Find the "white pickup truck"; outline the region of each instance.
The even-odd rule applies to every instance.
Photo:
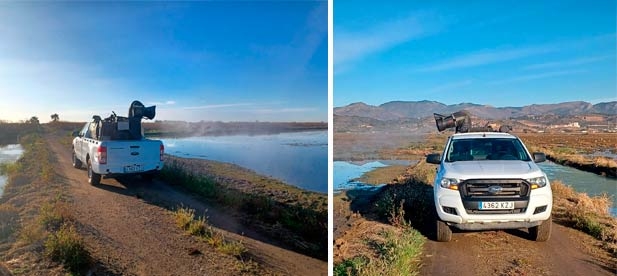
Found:
[[[472,128],[469,114],[464,110],[448,116],[434,114],[437,128],[442,131],[448,128],[456,128],[456,134],[449,137],[442,155],[436,153],[427,155],[426,162],[439,165],[434,182],[434,201],[437,213],[436,226],[436,241],[450,241],[452,234],[451,227],[464,230],[513,229],[527,228],[531,239],[537,241],[547,241],[551,234],[552,219],[551,214],[553,201],[551,186],[546,175],[536,164],[546,160],[545,154],[538,152],[530,153],[519,138],[508,133],[512,128],[504,125],[499,128],[499,133],[494,132],[491,127]]]
[[[103,120],[98,116],[93,116],[94,120],[85,124],[81,131],[74,133],[72,159],[73,168],[81,168],[85,163],[88,174],[88,182],[93,185],[99,184],[102,177],[114,177],[122,175],[141,175],[143,179],[151,180],[163,167],[164,146],[161,141],[145,139],[142,134],[141,123],[142,117],[153,119],[154,115],[154,107],[145,108],[140,102],[135,101],[131,106],[128,118],[113,115]]]

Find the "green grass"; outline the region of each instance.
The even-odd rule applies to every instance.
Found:
[[[344,261],[334,266],[334,276],[350,276],[361,275],[361,270],[368,265],[369,259],[363,256],[356,256],[356,257],[344,260]]]
[[[25,151],[17,162],[8,166],[2,166],[2,171],[7,173],[9,181],[5,188],[5,192],[0,201],[0,211],[10,206],[16,210],[14,213],[18,222],[10,224],[18,229],[12,235],[12,247],[17,248],[17,252],[29,251],[41,258],[34,261],[41,262],[46,258],[63,266],[67,273],[79,275],[87,268],[90,263],[89,255],[80,236],[76,230],[73,221],[70,207],[63,195],[62,185],[58,184],[58,176],[55,172],[54,165],[57,160],[41,136],[42,129],[37,128],[29,134],[21,133],[20,143]],[[44,270],[29,271],[33,266],[25,263],[15,271],[26,270],[33,273],[44,273],[48,272]],[[0,225],[7,221],[3,220]]]
[[[373,249],[377,257],[370,258],[365,256],[358,256],[344,261],[334,266],[334,276],[379,276],[418,275],[420,266],[419,257],[421,253],[425,239],[416,229],[406,227],[397,231],[391,230],[387,230],[381,233],[382,241],[371,241]]]
[[[380,238],[368,240],[366,242],[374,253],[369,256],[356,256],[335,265],[334,270],[334,276],[340,276],[347,275],[351,276],[418,275],[420,268],[420,258],[426,238],[420,232],[413,228],[411,223],[405,218],[406,208],[404,207],[406,199],[402,199],[396,204],[393,203],[389,205],[390,210],[382,214],[395,228],[385,229],[380,234]]]
[[[222,233],[216,230],[210,225],[208,224],[206,216],[196,217],[193,209],[183,207],[179,207],[174,213],[176,224],[177,226],[185,231],[189,234],[199,238],[217,250],[222,253],[240,258],[248,251],[241,241],[230,241],[226,239]]]

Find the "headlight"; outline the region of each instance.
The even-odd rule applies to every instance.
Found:
[[[543,176],[541,177],[539,177],[526,179],[530,184],[531,182],[531,189],[534,189],[544,187],[548,182],[547,178]]]
[[[459,179],[451,178],[442,178],[440,182],[440,186],[444,188],[455,190],[458,190],[458,185],[460,182],[460,180]]]

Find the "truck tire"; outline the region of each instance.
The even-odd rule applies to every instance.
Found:
[[[531,239],[535,241],[541,242],[545,242],[546,241],[550,238],[552,225],[552,216],[550,216],[547,220],[543,221],[542,224],[539,225],[528,229],[530,236]]]
[[[101,175],[94,172],[93,173],[91,162],[89,158],[87,161],[88,183],[94,186],[100,184],[101,176]]]
[[[75,168],[80,169],[82,167],[82,163],[76,156],[75,152],[73,150],[72,157],[72,166]]]
[[[436,221],[436,240],[440,242],[448,242],[451,240],[452,236],[452,231],[448,225],[444,222],[438,219]]]

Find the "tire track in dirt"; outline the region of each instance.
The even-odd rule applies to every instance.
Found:
[[[261,235],[239,223],[237,218],[223,210],[199,201],[158,180],[148,184],[138,178],[129,178],[118,181],[114,179],[103,179],[101,185],[94,187],[88,184],[85,170],[74,169],[71,165],[70,146],[62,145],[59,136],[52,133],[45,137],[51,148],[58,158],[59,173],[68,184],[72,198],[73,213],[90,252],[106,274],[138,275],[234,275],[239,274],[238,267],[239,263],[234,257],[217,252],[207,244],[187,235],[177,228],[168,210],[160,206],[185,206],[196,209],[196,215],[203,215],[207,209],[210,223],[229,238],[242,241],[252,258],[260,264],[259,274],[306,275],[327,275],[327,263],[275,246],[276,242]],[[199,254],[188,254],[191,252],[199,252]]]

